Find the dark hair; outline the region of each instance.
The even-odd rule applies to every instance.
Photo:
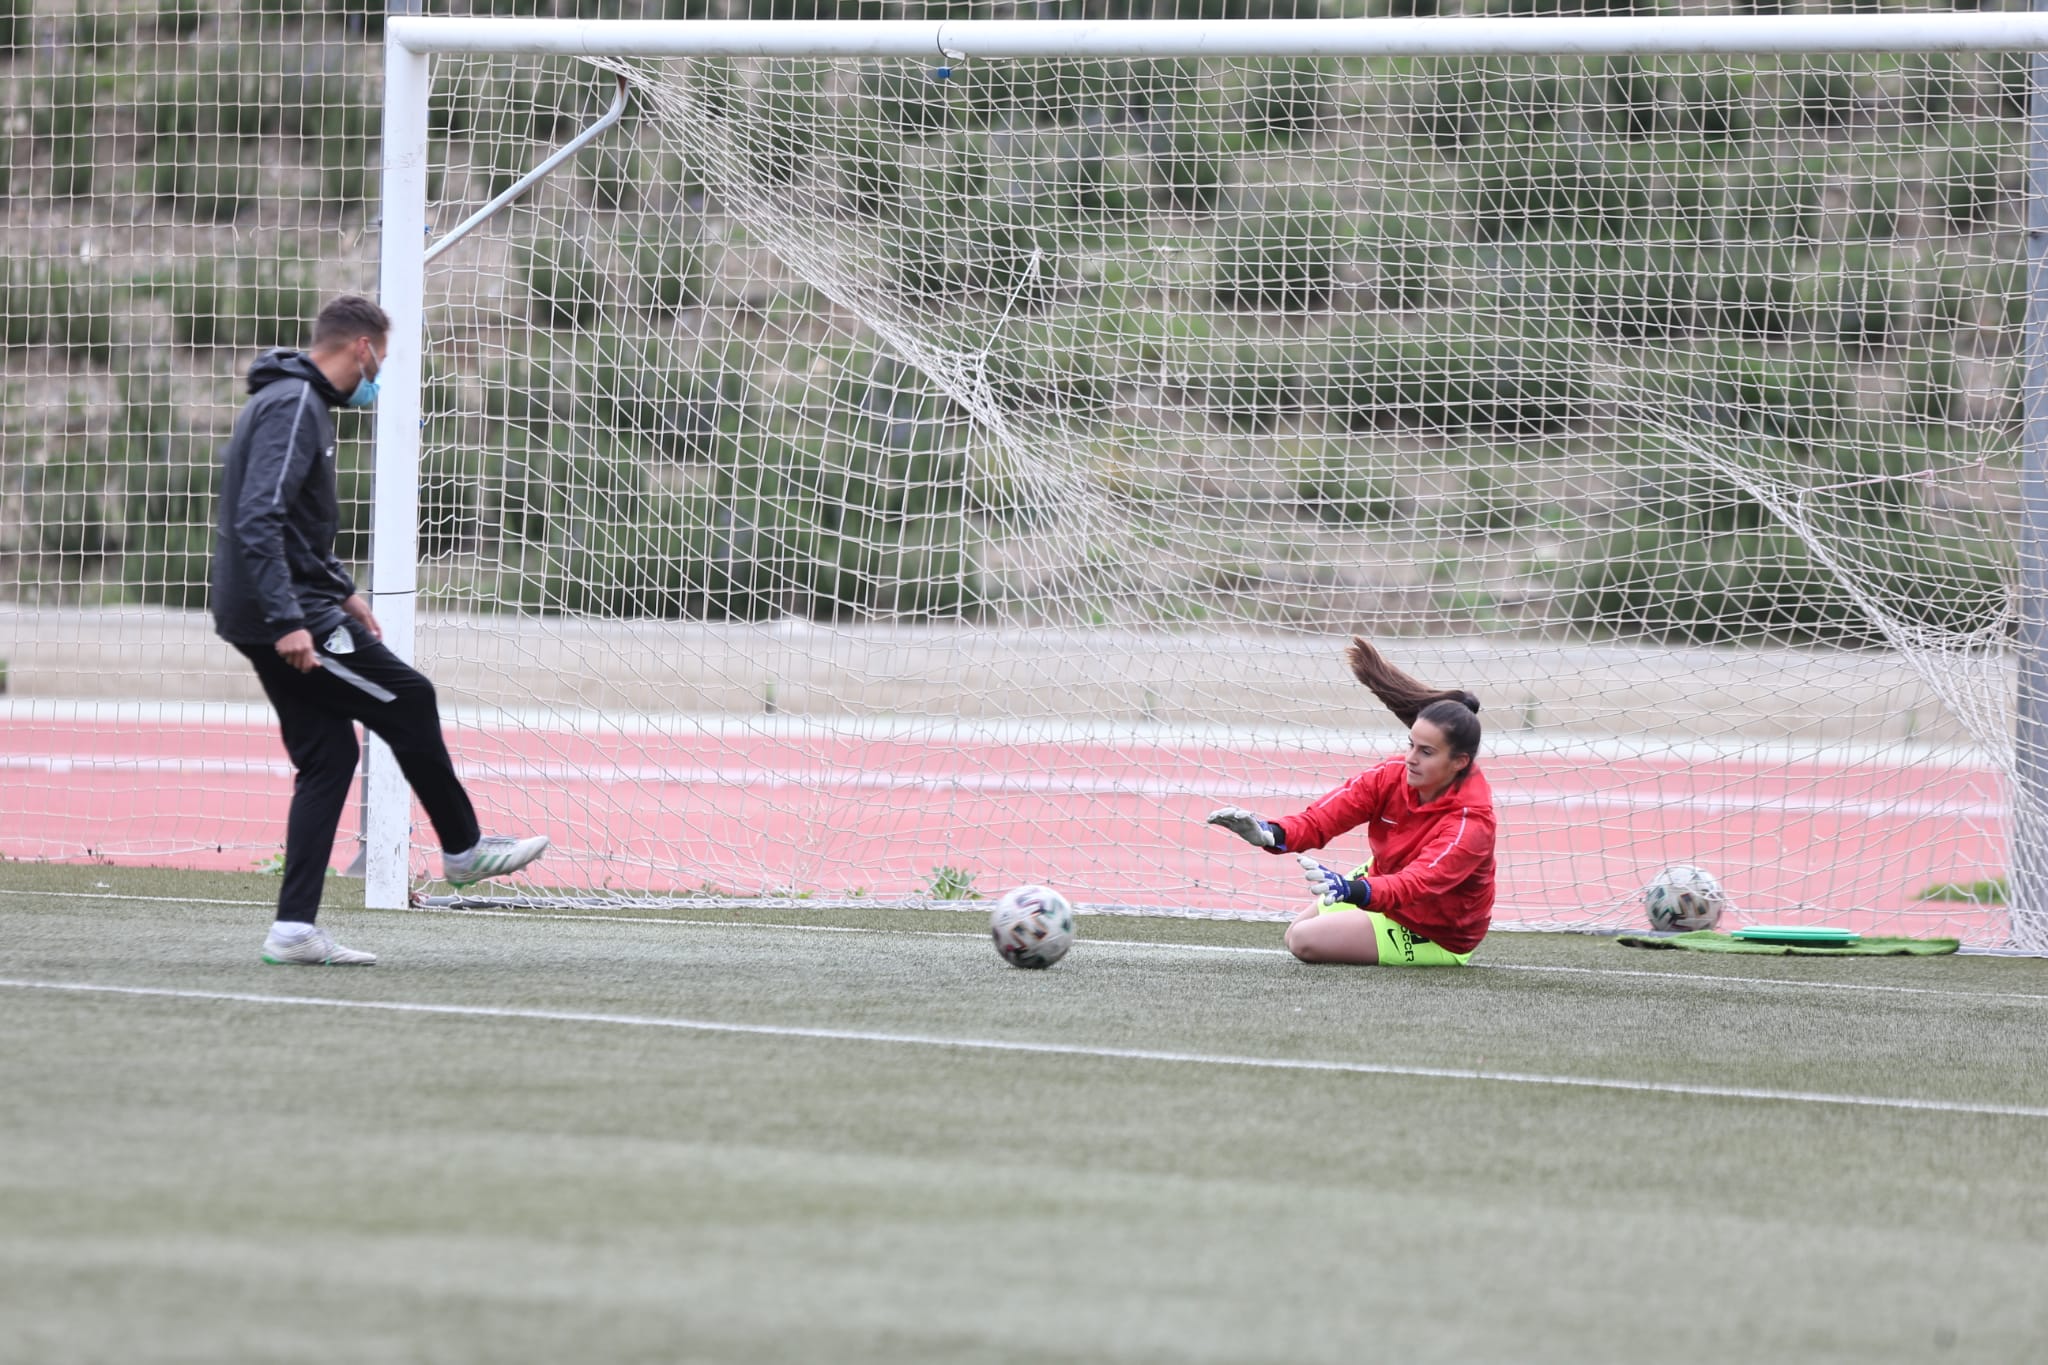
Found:
[[[384,340],[390,331],[391,319],[380,306],[366,297],[350,294],[335,298],[320,310],[314,325],[313,344],[317,347],[366,337],[376,341]]]
[[[1370,642],[1355,636],[1346,656],[1353,673],[1406,726],[1412,727],[1418,719],[1427,720],[1441,730],[1453,753],[1476,757],[1481,737],[1478,697],[1462,689],[1433,689],[1393,666]]]

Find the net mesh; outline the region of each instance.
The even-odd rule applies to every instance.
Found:
[[[1667,863],[1713,870],[1742,915],[2007,941],[2008,825],[2033,819],[2011,779],[2029,59],[1914,54],[1877,57],[1169,61],[435,60],[429,222],[444,232],[600,113],[622,74],[634,92],[627,122],[428,270],[418,660],[438,684],[487,825],[545,830],[558,848],[519,893],[946,899],[1050,880],[1085,906],[1260,914],[1297,905],[1293,873],[1200,822],[1218,804],[1284,815],[1402,746],[1401,729],[1344,671],[1342,644],[1359,632],[1420,679],[1479,693],[1500,823],[1502,923],[1633,926],[1642,886]],[[363,97],[338,106],[260,88],[271,125],[139,115],[239,147],[267,190],[282,147],[303,146],[296,199],[266,194],[234,216],[235,251],[189,202],[148,235],[110,222],[138,201],[134,167],[108,169],[110,223],[66,238],[65,288],[94,289],[82,237],[160,258],[151,334],[91,345],[91,307],[33,303],[10,364],[9,422],[34,435],[8,463],[17,653],[36,697],[91,694],[62,671],[150,674],[132,697],[194,697],[157,738],[73,703],[14,701],[15,807],[70,799],[54,768],[88,753],[178,794],[160,815],[93,832],[96,853],[264,858],[278,843],[280,763],[249,684],[221,665],[202,618],[213,445],[236,400],[226,375],[265,336],[229,298],[300,290],[270,315],[303,319],[319,293],[365,284],[365,180],[376,126],[363,45],[336,41],[316,63]],[[366,499],[367,459],[345,440],[345,497]],[[30,299],[55,254],[10,256]],[[76,831],[5,850],[76,857]],[[31,138],[30,184],[58,172]],[[52,396],[91,389],[84,422]],[[299,33],[290,72],[317,65]],[[1363,858],[1362,830],[1330,857]]]
[[[223,5],[181,0],[0,1],[0,472],[0,858],[117,858],[241,868],[278,861],[280,796],[290,779],[246,664],[214,638],[205,611],[218,450],[242,397],[240,378],[258,348],[301,345],[323,294],[375,287],[375,239],[364,240],[376,185],[381,17],[278,0]],[[363,558],[368,424],[344,414],[338,456],[347,513],[341,553]]]

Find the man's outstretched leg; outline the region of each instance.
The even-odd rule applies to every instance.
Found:
[[[334,653],[331,646],[344,642],[331,638],[321,650],[323,657],[335,658],[361,678],[390,694],[388,702],[360,689],[346,701],[352,714],[387,743],[441,842],[444,878],[458,887],[517,872],[541,856],[550,845],[546,836],[485,836],[446,747],[433,683],[354,623],[350,623],[346,652]]]

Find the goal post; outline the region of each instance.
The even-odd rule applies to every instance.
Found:
[[[375,420],[371,518],[371,586],[385,644],[402,660],[414,661],[419,558],[419,497],[424,270],[427,224],[429,55],[409,48],[387,25],[383,135],[382,233],[380,241],[380,300],[393,322]],[[366,798],[363,823],[365,899],[371,908],[404,908],[410,900],[410,823],[412,795],[393,755],[383,741],[370,734],[364,776]]]
[[[2009,833],[2014,914],[2012,942],[2031,951],[2048,951],[2048,48],[2031,48],[2026,184],[2027,268],[2019,501],[2015,708],[2011,780],[2015,790]]]
[[[1479,690],[1502,808],[1505,922],[1615,925],[1662,862],[1707,864],[1749,913],[1922,929],[1960,922],[1974,942],[2048,948],[2043,874],[2043,417],[2040,78],[2048,13],[1237,21],[644,22],[392,17],[386,25],[382,295],[396,323],[377,424],[372,583],[390,644],[409,658],[423,597],[484,687],[498,785],[532,818],[576,823],[551,893],[595,898],[699,889],[944,900],[962,875],[1065,877],[1080,903],[1274,911],[1279,904],[1234,849],[1207,847],[1194,807],[1228,792],[1277,813],[1399,739],[1331,671],[1354,630],[1430,681]],[[426,270],[430,236],[596,113],[562,76],[564,59],[631,84],[635,112],[601,172],[566,170],[482,231],[478,260]],[[403,782],[372,762],[367,897],[403,906],[418,875]],[[1120,821],[1144,856],[1112,868]]]

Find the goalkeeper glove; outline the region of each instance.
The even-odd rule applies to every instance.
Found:
[[[1362,876],[1348,877],[1304,854],[1297,856],[1297,861],[1302,870],[1304,879],[1321,904],[1349,904],[1362,908],[1370,906],[1372,890],[1369,880]]]
[[[1228,830],[1256,847],[1276,851],[1285,851],[1284,833],[1276,824],[1262,821],[1251,812],[1237,807],[1223,807],[1211,813],[1205,822]]]

